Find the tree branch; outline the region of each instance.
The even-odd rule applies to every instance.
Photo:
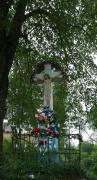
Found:
[[[3,19],[6,18],[9,11],[9,9],[11,6],[13,2],[13,0],[0,0],[0,19],[3,18]]]
[[[45,15],[50,17],[52,15],[44,9],[43,9],[38,8],[28,13],[24,16],[24,21],[25,21],[29,18],[34,15],[40,14],[41,15]]]
[[[24,21],[25,7],[26,9],[27,0],[20,0],[17,2],[16,11],[16,12],[14,16],[12,21],[11,26],[9,33],[7,37],[7,48],[6,46],[7,50],[6,49],[7,53],[6,53],[9,58],[8,57],[9,65],[10,66],[9,68],[11,67],[13,59],[15,54],[16,48],[18,44],[19,39],[21,31],[21,28]]]

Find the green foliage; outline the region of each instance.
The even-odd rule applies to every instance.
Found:
[[[42,96],[41,88],[39,86],[31,85],[30,81],[32,72],[38,63],[45,61],[53,61],[59,63],[63,69],[66,75],[64,78],[66,83],[64,88],[60,85],[56,86],[55,109],[58,113],[57,112],[58,119],[62,122],[67,119],[74,121],[80,120],[80,122],[87,122],[87,112],[89,112],[93,105],[95,100],[95,93],[96,95],[95,86],[97,73],[97,69],[93,62],[91,54],[95,51],[95,43],[97,40],[97,36],[96,32],[97,28],[97,24],[95,12],[96,12],[97,4],[96,0],[92,2],[90,1],[71,0],[68,2],[67,0],[49,1],[42,0],[41,2],[36,0],[32,1],[17,1],[17,0],[11,4],[8,15],[6,21],[7,21],[6,26],[8,32],[10,31],[12,24],[14,15],[16,11],[17,4],[21,3],[26,3],[26,11],[23,23],[22,24],[21,35],[19,38],[19,42],[15,57],[13,66],[9,76],[10,80],[9,98],[8,111],[8,118],[11,119],[19,124],[21,122],[32,122],[31,116],[36,112],[36,108],[41,105],[43,101],[40,97]],[[83,103],[84,105],[86,110],[83,110]],[[62,98],[62,94],[64,94],[65,98]],[[23,8],[21,5],[21,10]],[[61,99],[59,104],[59,99]],[[60,114],[62,114],[62,118]],[[61,91],[59,89],[60,87]]]
[[[65,88],[65,83],[64,83],[61,81],[65,81],[62,79],[60,80],[61,82],[56,82],[54,85],[54,109],[56,113],[56,116],[58,120],[58,124],[59,123],[62,125],[67,119],[67,113],[66,109],[67,105],[67,97],[68,95],[66,86]]]
[[[97,104],[94,104],[91,109],[89,113],[88,112],[88,116],[90,123],[93,127],[93,128],[97,128]]]
[[[11,142],[8,138],[5,138],[4,143],[4,153],[3,158],[1,163],[0,161],[0,178],[4,180],[8,179],[9,180],[14,180],[18,179],[19,180],[23,180],[21,179],[25,180],[29,179],[28,176],[30,174],[35,172],[36,162],[36,160],[35,162],[37,156],[36,152],[32,147],[28,147],[28,151],[24,152],[21,148],[20,151],[17,153],[16,154],[13,150]],[[38,163],[37,165],[37,169],[39,167]]]
[[[31,79],[32,67],[32,62],[28,63],[27,55],[22,48],[21,51],[18,51],[17,62],[18,63],[14,63],[12,70],[9,77],[10,82],[8,100],[8,105],[7,116],[11,123],[14,123],[18,125],[18,126],[21,124],[29,124],[29,123],[33,125],[34,122],[33,119],[36,112],[36,109],[40,107],[39,106],[43,100],[41,100],[42,92],[42,88],[39,87],[41,86],[33,85],[32,83],[30,79]],[[23,58],[23,62],[19,59],[20,57]],[[22,50],[22,55],[21,53]]]
[[[15,122],[18,126],[22,123],[29,124],[30,122],[33,126],[32,118],[35,113],[37,108],[41,105],[43,101],[41,98],[43,92],[42,92],[40,87],[35,85],[31,86],[30,80],[32,72],[36,64],[40,62],[45,61],[51,60],[59,63],[66,73],[66,77],[64,77],[66,84],[65,90],[61,85],[56,85],[55,100],[55,108],[57,112],[58,119],[63,123],[65,121],[62,119],[67,119],[76,122],[80,121],[84,125],[87,120],[87,116],[90,112],[91,117],[91,121],[94,121],[94,125],[97,126],[96,119],[96,107],[94,107],[97,92],[96,89],[97,88],[96,84],[97,68],[94,64],[91,55],[96,49],[97,39],[97,17],[96,13],[97,9],[97,0],[92,1],[90,0],[57,0],[50,1],[42,0],[40,1],[36,0],[30,1],[32,0],[16,0],[14,1],[3,2],[2,10],[0,12],[1,27],[0,28],[1,36],[5,34],[0,40],[2,52],[0,52],[4,57],[0,59],[2,65],[0,67],[0,77],[2,77],[2,71],[10,69],[18,42],[19,42],[13,66],[9,76],[10,82],[8,101],[8,111],[7,116],[11,122]],[[96,159],[96,155],[93,152],[90,146],[84,148],[83,156],[86,157],[87,151],[89,147],[88,158],[84,159],[83,166],[86,164],[86,171],[88,167],[88,170],[87,174],[91,179],[96,178],[96,172],[97,167],[91,167],[91,155],[93,160]],[[16,157],[16,165],[9,159],[9,160],[8,167],[13,168],[13,174],[6,167],[7,173],[4,171],[5,179],[7,178],[6,174],[10,173],[9,177],[14,179],[15,175],[18,178],[15,173],[16,169],[23,167],[23,163],[21,163]],[[9,55],[9,58],[5,59],[5,54]],[[8,61],[8,67],[7,67],[6,63]],[[25,14],[20,12],[24,11]],[[23,20],[21,24],[21,19]],[[93,171],[95,172],[93,175]],[[23,16],[22,18],[21,13]]]
[[[97,160],[97,145],[91,144],[87,142],[85,143],[83,143],[82,148],[82,154],[81,152],[82,156],[81,154],[82,161],[81,166],[82,164],[82,169],[83,169],[85,173],[87,178],[90,180],[96,180],[97,178],[97,162],[96,164]]]
[[[53,178],[54,179],[56,180],[66,178],[64,177],[68,176],[68,166],[67,168],[66,164],[56,163],[50,164],[43,161],[42,162],[37,159],[39,156],[35,150],[31,147],[27,148],[27,151],[23,152],[21,148],[18,152],[19,153],[15,153],[12,148],[10,139],[6,137],[5,136],[4,145],[4,155],[3,160],[4,161],[0,162],[0,178],[4,180],[8,179],[9,180],[29,180],[28,175],[33,174],[35,175],[35,179],[37,179],[38,180],[47,178],[48,180]],[[71,168],[70,172],[71,178],[72,176],[76,177],[75,173],[76,171],[76,174],[80,175],[80,171],[78,167],[79,166],[76,166]],[[54,152],[52,152],[52,158],[54,154]]]

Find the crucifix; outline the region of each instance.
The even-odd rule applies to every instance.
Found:
[[[57,78],[60,78],[61,76],[61,71],[55,71],[55,68],[53,68],[52,69],[51,64],[44,64],[44,69],[41,73],[37,74],[35,74],[35,78],[38,80],[39,80],[43,81],[44,85],[44,106],[48,106],[52,111],[53,109],[53,80]]]
[[[49,63],[45,63],[42,71],[39,72],[41,73],[34,74],[34,80],[38,81],[39,82],[43,82],[44,88],[44,107],[48,107],[47,108],[52,111],[50,111],[51,113],[51,117],[50,115],[49,120],[48,127],[45,126],[45,123],[41,125],[41,121],[40,124],[37,125],[39,126],[41,133],[44,129],[46,133],[48,132],[49,133],[50,131],[51,135],[51,138],[49,143],[48,140],[47,133],[46,135],[42,136],[40,135],[39,141],[45,143],[46,141],[50,144],[49,145],[50,150],[57,150],[58,148],[58,138],[56,136],[58,133],[58,129],[55,117],[53,113],[53,82],[57,79],[61,78],[62,76],[61,71],[56,70],[53,65]],[[45,148],[48,148],[46,147],[47,145],[45,144],[40,147],[40,151],[42,152],[42,147],[43,149],[45,145]]]

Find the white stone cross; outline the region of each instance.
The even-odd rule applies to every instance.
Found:
[[[44,83],[44,106],[49,106],[51,110],[52,109],[53,111],[53,83],[52,81],[53,79],[61,77],[61,71],[55,71],[54,67],[52,70],[51,65],[52,64],[44,64],[44,70],[40,73],[39,74],[35,74],[35,78],[39,80],[42,80]]]

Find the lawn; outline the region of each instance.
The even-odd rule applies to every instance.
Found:
[[[66,173],[64,170],[65,166],[60,166],[60,163],[51,167],[48,165],[42,162],[41,164],[38,159],[38,161],[36,161],[38,155],[36,151],[31,147],[29,147],[28,146],[27,151],[20,149],[17,152],[13,151],[11,140],[11,134],[9,133],[4,133],[4,159],[1,165],[0,170],[0,180],[29,180],[29,179],[28,175],[33,174],[35,175],[35,179],[38,180],[46,180],[44,179],[51,180],[81,180],[83,179],[79,177],[79,172],[77,176],[76,173],[73,169],[73,172],[68,172],[71,174]]]

